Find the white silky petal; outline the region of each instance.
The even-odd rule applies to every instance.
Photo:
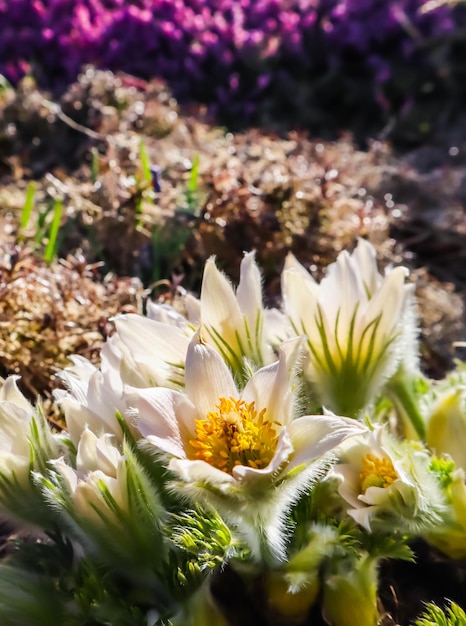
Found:
[[[90,429],[86,427],[81,435],[77,450],[76,465],[78,473],[81,477],[85,476],[88,472],[97,470],[98,468],[96,449],[96,446],[98,438],[96,436]]]
[[[257,318],[263,308],[262,299],[261,275],[258,267],[255,261],[255,252],[250,252],[245,254],[242,260],[240,268],[240,279],[236,293],[237,300],[241,311],[245,316],[251,334],[255,332]]]
[[[175,473],[183,480],[187,482],[203,482],[215,485],[230,484],[234,483],[235,479],[229,474],[201,460],[177,459],[172,459],[169,464],[169,469]]]
[[[285,260],[284,271],[290,270],[294,270],[297,274],[303,281],[306,285],[309,290],[314,293],[317,298],[318,290],[318,285],[310,273],[306,269],[296,258],[292,253],[288,253],[288,254]]]
[[[61,458],[55,460],[51,460],[50,463],[56,473],[60,475],[64,480],[66,486],[70,493],[74,493],[76,489],[78,481],[77,475],[76,471],[71,468],[64,460],[62,456]]]
[[[365,287],[368,292],[370,297],[375,293],[381,282],[382,278],[378,271],[376,259],[376,249],[366,240],[359,237],[358,243],[352,254],[353,259],[356,261]]]
[[[212,257],[206,262],[201,290],[201,322],[216,344],[220,341],[230,346],[234,353],[240,353],[236,332],[243,327],[243,319],[238,302],[230,282],[223,273],[218,270]]]
[[[273,346],[277,346],[293,336],[294,334],[288,319],[286,315],[277,309],[264,309],[264,342]]]
[[[368,300],[361,277],[356,264],[346,250],[338,255],[336,262],[330,265],[326,277],[320,282],[319,302],[329,321],[330,328],[334,331],[338,314],[338,339],[341,345],[346,345],[348,330],[357,305],[363,306]]]
[[[172,305],[155,303],[151,300],[147,300],[146,309],[146,316],[150,319],[161,323],[173,325],[183,329],[187,326],[187,321]]]
[[[349,437],[362,434],[367,431],[366,427],[353,419],[344,417],[328,415],[312,415],[298,418],[291,422],[288,428],[290,437],[296,452],[290,464],[290,467],[298,466],[331,451],[338,446]]]
[[[200,325],[201,321],[201,301],[193,296],[193,295],[188,293],[183,300],[186,313],[189,322],[196,326]]]
[[[29,435],[32,413],[30,409],[26,410],[12,402],[6,401],[0,402],[0,453],[11,453],[20,457],[29,458],[30,454]]]
[[[112,381],[113,387],[109,380],[105,380],[101,372],[97,371],[91,379],[89,385],[87,399],[86,403],[90,411],[99,417],[104,426],[105,432],[116,434],[120,434],[120,428],[116,418],[116,411],[123,412],[126,406],[122,398],[123,387],[120,378]]]
[[[331,476],[334,476],[339,479],[338,492],[343,499],[350,505],[355,508],[358,508],[362,506],[359,499],[360,493],[360,466],[355,464],[344,464],[338,464],[331,470]]]
[[[140,389],[128,388],[128,404],[138,410],[137,426],[142,435],[151,443],[161,450],[179,457],[185,457],[184,447],[194,435],[195,429],[194,421],[198,416],[195,408],[185,395],[173,390],[162,388],[152,388]]]
[[[170,324],[165,324],[134,314],[117,316],[114,320],[118,335],[126,346],[136,363],[140,362],[151,369],[156,383],[162,384],[167,374],[167,369],[172,364],[178,365],[184,362],[189,341],[189,337],[182,329]]]
[[[262,469],[257,469],[252,467],[240,465],[233,468],[232,473],[235,479],[243,481],[254,482],[267,478],[269,482],[271,476],[279,472],[283,465],[288,461],[294,450],[293,446],[286,428],[282,428],[277,443],[276,451],[269,465]]]
[[[318,342],[320,340],[315,323],[315,318],[318,306],[318,286],[304,280],[301,274],[291,268],[282,273],[282,288],[285,310],[297,334],[307,334],[311,342],[315,335]]]
[[[0,402],[4,402],[4,401],[13,403],[27,412],[32,414],[33,408],[29,401],[24,396],[19,389],[16,382],[20,376],[12,375],[7,377],[0,389]]]
[[[186,359],[185,382],[186,393],[197,409],[201,417],[205,417],[207,413],[214,410],[220,398],[238,397],[238,392],[230,371],[216,350],[202,342],[199,331],[193,338],[189,345]]]
[[[361,508],[348,509],[347,514],[351,516],[354,520],[354,521],[362,526],[368,531],[370,532],[371,530],[370,522],[372,517],[377,513],[378,507],[374,506],[366,506]]]
[[[95,434],[99,436],[109,431],[110,426],[97,415],[90,410],[89,408],[70,397],[62,399],[60,404],[65,416],[66,428],[74,445],[78,446],[81,435],[86,425]],[[120,435],[122,434],[115,417],[115,425],[110,432]]]
[[[382,315],[382,320],[376,335],[390,335],[393,329],[400,320],[400,316],[405,300],[404,282],[407,275],[407,269],[401,266],[394,269],[386,276],[382,285],[369,303],[364,318],[368,322]]]
[[[254,402],[257,410],[267,409],[266,415],[268,420],[281,424],[288,424],[292,417],[294,396],[290,380],[294,368],[296,364],[303,338],[298,337],[285,342],[280,348],[278,361],[257,371],[248,382],[242,394],[242,398],[247,402]]]

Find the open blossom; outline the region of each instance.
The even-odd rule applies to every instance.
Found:
[[[73,364],[60,372],[59,375],[67,390],[55,390],[56,399],[64,413],[67,430],[75,447],[79,444],[83,431],[88,428],[99,437],[105,433],[114,435],[121,439],[122,433],[116,415],[117,411],[123,412],[126,408],[122,395],[123,385],[117,370],[111,367],[106,367],[104,358],[100,370],[86,359],[77,355],[69,357]]]
[[[292,255],[288,255],[282,277],[285,310],[296,334],[307,336],[308,362],[304,372],[306,377],[314,386],[314,391],[324,406],[341,414],[355,416],[372,401],[384,382],[395,372],[407,348],[412,348],[414,333],[410,311],[411,291],[404,283],[407,271],[404,267],[396,267],[383,278],[377,271],[375,251],[367,241],[360,240],[352,256],[345,251],[340,253],[335,263],[329,267],[327,275],[318,285],[305,269]]]
[[[209,259],[205,266],[198,312],[204,333],[206,342],[215,347],[235,374],[242,377],[245,359],[260,367],[271,363],[276,358],[273,346],[278,344],[280,339],[286,339],[287,319],[277,310],[264,308],[262,298],[261,275],[254,258],[254,251],[245,254],[240,267],[240,279],[236,292],[225,275],[217,269],[213,258]]]
[[[444,500],[437,481],[429,469],[430,455],[418,443],[407,441],[399,442],[389,435],[383,426],[377,426],[374,431],[367,433],[348,442],[341,454],[342,462],[333,468],[332,474],[339,479],[339,493],[349,506],[347,513],[357,522],[368,530],[381,529],[407,532],[425,527],[429,527],[438,522],[444,509]]]
[[[273,481],[280,475],[309,462],[332,450],[347,437],[366,429],[352,420],[335,416],[306,416],[293,419],[294,396],[290,376],[299,348],[300,340],[293,340],[281,347],[279,360],[257,371],[248,382],[242,392],[238,390],[231,373],[218,353],[196,334],[189,345],[186,361],[185,393],[163,388],[133,389],[132,403],[136,409],[137,425],[147,444],[170,457],[169,468],[187,482],[208,483],[223,488],[252,484],[265,480]]]

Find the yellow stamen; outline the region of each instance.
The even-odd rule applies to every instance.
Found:
[[[361,489],[364,493],[369,487],[373,486],[385,488],[390,486],[393,482],[397,480],[398,476],[391,460],[387,457],[377,457],[371,454],[367,454],[362,460],[362,469],[360,473]]]
[[[266,409],[257,412],[254,401],[250,403],[232,398],[220,398],[215,411],[208,412],[206,419],[196,419],[196,438],[190,441],[195,459],[203,460],[215,467],[230,474],[235,466],[242,465],[260,469],[267,467],[274,455],[278,439],[274,423],[265,419]]]

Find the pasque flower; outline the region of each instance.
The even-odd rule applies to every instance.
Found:
[[[435,476],[429,469],[431,458],[427,451],[418,443],[405,440],[400,442],[390,435],[383,426],[376,426],[375,429],[345,444],[345,448],[341,453],[342,462],[334,467],[331,473],[339,479],[340,483],[338,489],[340,495],[349,505],[347,512],[354,520],[370,531],[376,530],[410,532],[428,528],[439,522],[445,507],[445,501]]]
[[[81,435],[77,450],[76,469],[72,468],[63,457],[51,462],[49,473],[36,476],[36,482],[41,485],[45,498],[65,519],[77,538],[89,545],[106,561],[156,570],[165,553],[162,544],[162,534],[160,526],[164,513],[157,491],[128,445],[119,445],[115,437],[109,434],[95,435],[87,426]]]
[[[5,514],[30,522],[46,524],[49,517],[31,478],[31,471],[45,469],[47,462],[59,455],[59,446],[52,434],[42,414],[40,407],[34,408],[18,389],[16,376],[9,376],[0,389],[0,504]]]
[[[305,416],[293,419],[293,407],[295,396],[289,376],[297,356],[300,340],[293,340],[281,347],[279,360],[257,371],[251,378],[242,392],[238,390],[231,373],[216,350],[205,343],[198,332],[193,338],[188,349],[186,364],[185,393],[163,388],[133,389],[132,401],[137,410],[137,425],[146,442],[172,457],[169,467],[187,481],[203,481],[216,485],[231,485],[266,479],[270,480],[280,472],[292,469],[331,450],[348,436],[365,429],[349,419],[329,415]]]
[[[264,308],[262,298],[261,275],[254,258],[254,251],[245,254],[240,267],[240,279],[236,292],[227,278],[216,266],[213,258],[209,259],[205,266],[199,306],[199,321],[202,325],[205,341],[216,348],[239,380],[244,378],[245,359],[258,368],[271,363],[276,358],[273,347],[279,343],[279,338],[286,339],[286,318],[277,310]]]
[[[314,392],[325,407],[344,415],[355,416],[374,399],[383,384],[396,370],[413,332],[407,319],[411,290],[404,285],[407,269],[398,266],[383,277],[377,271],[375,251],[367,241],[360,240],[352,256],[345,251],[340,253],[335,263],[329,267],[327,275],[319,285],[291,253],[287,258],[282,277],[285,310],[296,334],[307,336],[307,348],[308,360],[304,370],[305,377],[313,384]]]
[[[301,341],[297,338],[280,347],[280,360],[258,370],[240,392],[236,386],[232,374],[216,350],[202,340],[198,332],[189,344],[186,362],[185,383],[186,393],[164,388],[131,389],[130,403],[135,407],[136,424],[143,437],[141,445],[167,457],[169,469],[182,480],[176,486],[193,498],[210,500],[215,496],[214,506],[226,508],[227,514],[238,515],[243,504],[249,504],[243,512],[243,519],[258,512],[262,502],[267,509],[267,514],[262,510],[262,523],[267,524],[269,533],[273,525],[279,526],[280,514],[279,493],[272,488],[280,483],[292,486],[291,474],[306,477],[306,469],[316,460],[330,452],[349,436],[365,431],[365,427],[351,419],[330,415],[304,416],[293,419],[295,399],[292,376]],[[288,491],[285,498],[288,502],[299,494],[302,482],[291,495]],[[274,511],[276,520],[271,520],[271,506]],[[283,541],[282,535],[276,539],[279,543]]]

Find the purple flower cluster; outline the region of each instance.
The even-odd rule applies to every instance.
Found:
[[[13,83],[30,70],[44,86],[57,88],[74,79],[82,66],[91,63],[101,68],[124,71],[144,78],[161,77],[168,82],[176,97],[183,101],[200,101],[243,118],[253,115],[258,103],[277,95],[306,100],[305,94],[316,81],[316,93],[323,89],[322,78],[355,71],[376,84],[385,81],[390,75],[393,59],[415,63],[421,42],[454,28],[450,10],[444,6],[424,14],[421,10],[428,0],[227,0],[0,0],[0,71]]]

